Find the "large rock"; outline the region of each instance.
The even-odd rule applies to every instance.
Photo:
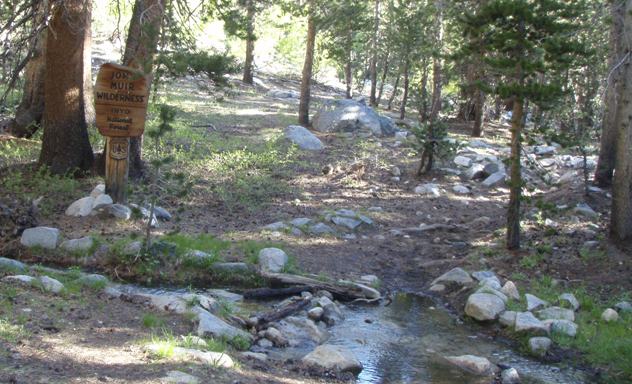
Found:
[[[99,184],[91,191],[90,196],[90,197],[95,198],[102,194],[104,194],[106,189],[105,184]]]
[[[82,238],[67,240],[61,243],[60,248],[61,248],[69,252],[84,252],[89,250],[94,246],[94,241],[91,237],[87,236]]]
[[[192,310],[198,317],[198,323],[197,334],[201,337],[210,337],[219,338],[226,337],[230,339],[238,336],[251,341],[252,337],[249,333],[228,324],[216,316],[201,308],[197,307]]]
[[[374,110],[363,103],[355,100],[343,99],[326,103],[315,115],[312,120],[313,127],[316,131],[323,132],[359,132],[370,133],[377,136],[382,136],[382,125],[379,116]]]
[[[78,216],[84,217],[90,215],[95,199],[93,196],[89,196],[77,200],[74,202],[66,209],[65,214],[69,216],[80,217]],[[97,197],[101,195],[96,195]]]
[[[497,370],[498,370],[497,366],[493,364],[486,358],[473,355],[464,355],[460,356],[447,356],[446,359],[449,363],[469,373],[480,376],[489,376],[494,375]]]
[[[440,283],[454,283],[460,285],[465,285],[473,283],[473,279],[470,277],[469,273],[462,269],[463,268],[456,267],[440,276],[433,281],[430,285],[434,285]]]
[[[543,337],[533,337],[529,339],[529,345],[531,353],[536,356],[541,357],[545,356],[552,344],[551,338]]]
[[[465,313],[469,316],[479,321],[494,320],[505,310],[505,304],[503,300],[494,294],[486,293],[476,293],[469,296],[465,308]]]
[[[517,312],[513,311],[506,311],[502,313],[501,313],[499,317],[499,323],[504,326],[512,328],[514,328],[517,314]]]
[[[22,272],[26,271],[27,268],[25,264],[20,262],[16,260],[10,259],[4,257],[0,257],[0,271],[18,272]]]
[[[543,320],[553,319],[575,321],[575,314],[573,310],[556,307],[550,307],[544,309],[537,312],[538,317]]]
[[[516,314],[515,325],[515,332],[526,332],[540,334],[547,334],[550,328],[543,322],[538,319],[530,312],[520,312]]]
[[[580,304],[576,297],[571,293],[565,293],[561,295],[560,294],[559,299],[560,305],[567,305],[575,311],[579,310],[580,306]]]
[[[287,255],[283,250],[276,248],[263,248],[259,253],[258,258],[258,262],[262,270],[266,272],[272,272],[276,273],[281,272],[287,263],[289,259]]]
[[[398,128],[394,122],[391,118],[387,116],[379,115],[380,124],[381,128],[383,134],[389,136],[394,136],[397,132],[398,134]]]
[[[520,295],[518,290],[514,283],[511,281],[507,281],[503,287],[501,288],[501,292],[505,294],[507,296],[515,300],[520,300]]]
[[[520,384],[521,380],[518,371],[514,368],[510,368],[503,370],[501,373],[501,383],[504,384]]]
[[[23,233],[21,239],[21,245],[28,247],[33,247],[38,246],[47,249],[55,249],[59,243],[60,239],[60,233],[59,229],[40,226],[42,227],[27,228]]]
[[[113,204],[108,206],[104,207],[106,212],[110,215],[116,218],[123,220],[128,220],[130,219],[132,214],[132,210],[128,207],[124,205],[120,204]]]
[[[101,194],[96,197],[93,202],[92,210],[98,210],[105,207],[110,205],[114,203],[112,199],[109,195],[105,194]]]
[[[334,229],[327,225],[321,222],[312,225],[308,228],[308,232],[314,235],[335,234],[336,232]]]
[[[577,332],[578,327],[576,323],[568,320],[557,320],[545,320],[543,323],[547,325],[551,334],[563,335],[571,337],[575,337]]]
[[[302,149],[307,150],[317,151],[322,150],[324,146],[320,139],[308,130],[302,126],[290,125],[284,131],[285,137]]]
[[[306,364],[321,367],[327,369],[343,372],[348,372],[359,373],[363,367],[360,361],[349,351],[340,346],[332,345],[321,345],[301,359]]]
[[[617,311],[621,313],[632,313],[632,304],[629,302],[625,301],[621,301],[614,306]]]
[[[463,172],[462,172],[460,176],[462,180],[471,180],[482,179],[488,176],[485,172],[484,170],[484,166],[482,164],[476,163],[471,165],[468,169]]]
[[[490,175],[483,180],[482,184],[487,187],[493,187],[501,184],[504,183],[504,182],[506,178],[506,174],[504,170],[493,173],[493,174]]]
[[[360,226],[363,222],[360,220],[356,219],[352,217],[338,216],[334,216],[330,219],[335,225],[348,228],[348,229],[353,230]]]
[[[528,311],[532,311],[540,309],[545,307],[548,306],[548,302],[545,301],[532,294],[525,294],[525,296],[527,303],[527,309]]]
[[[45,290],[56,294],[60,293],[64,288],[64,286],[62,283],[55,279],[47,276],[40,276],[40,278],[39,279],[42,285]]]

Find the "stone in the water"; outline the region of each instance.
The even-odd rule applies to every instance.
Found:
[[[335,234],[335,230],[333,229],[329,226],[323,223],[317,223],[315,224],[310,226],[308,230],[310,234],[316,235],[331,234]]]
[[[518,290],[514,283],[511,281],[507,281],[503,287],[501,288],[501,292],[508,296],[508,297],[513,299],[516,300],[520,300],[520,295]]]
[[[502,299],[495,295],[488,293],[476,293],[469,296],[465,308],[465,313],[469,316],[479,321],[494,320],[505,310],[505,304]]]
[[[629,302],[625,301],[621,301],[614,306],[616,310],[622,313],[632,313],[632,304]]]
[[[79,217],[79,216],[83,217],[87,216],[92,212],[92,208],[95,200],[95,197],[89,196],[77,200],[74,202],[66,209],[65,214],[69,216]]]
[[[529,345],[531,353],[536,356],[541,357],[545,356],[552,345],[552,341],[547,337],[533,337],[529,339]]]
[[[40,227],[28,228],[22,234],[20,242],[24,247],[33,247],[38,246],[47,249],[55,249],[60,241],[60,233],[59,229],[41,226]]]
[[[269,340],[277,347],[285,347],[289,345],[289,342],[287,338],[281,334],[281,332],[277,329],[273,327],[270,327],[264,331],[264,337]]]
[[[571,337],[575,337],[577,332],[578,326],[574,322],[567,320],[558,320],[552,319],[554,320],[545,320],[544,323],[549,327],[550,333],[555,334],[563,335]]]
[[[475,375],[482,376],[489,376],[494,375],[497,370],[498,370],[497,366],[493,364],[486,358],[473,355],[463,355],[461,356],[447,356],[446,359],[449,363],[465,371]]]
[[[198,384],[200,380],[196,377],[180,371],[169,371],[166,376],[161,380],[166,384]]]
[[[82,238],[67,240],[61,243],[60,248],[61,248],[69,252],[83,252],[87,251],[93,247],[94,241],[91,237],[87,236]]]
[[[287,255],[283,250],[276,248],[263,248],[259,253],[258,258],[258,262],[262,270],[266,272],[281,272],[288,262],[289,259]]]
[[[362,223],[362,221],[352,218],[349,217],[333,216],[331,220],[332,222],[338,226],[346,227],[347,228],[351,230],[353,230],[360,226]]]
[[[473,283],[473,281],[468,272],[467,272],[461,268],[456,267],[440,276],[434,280],[431,284],[434,285],[438,283],[455,283],[459,285],[464,285],[468,284]]]
[[[317,307],[310,309],[307,313],[308,317],[312,320],[315,321],[319,321],[322,317],[324,313],[324,312],[323,308],[319,307]]]
[[[128,220],[131,218],[132,212],[130,208],[124,205],[120,204],[111,204],[105,208],[105,211],[110,215],[116,218],[123,220]]]
[[[362,371],[363,366],[359,360],[349,351],[341,346],[333,345],[321,345],[304,357],[303,357],[302,361],[308,365],[312,365],[341,372],[351,372],[356,374]]]
[[[96,198],[100,195],[104,194],[106,189],[105,184],[98,184],[91,192],[89,197]]]
[[[547,334],[549,329],[547,325],[538,319],[530,312],[519,312],[516,314],[515,327],[515,332],[527,332],[541,334]]]
[[[64,285],[62,283],[55,279],[51,278],[47,276],[40,276],[40,278],[39,279],[42,285],[45,290],[54,293],[59,293],[64,289]]]
[[[440,190],[438,185],[433,183],[426,183],[428,184],[423,184],[418,186],[414,188],[414,193],[425,195],[431,195],[429,196],[439,197],[440,195]]]
[[[92,207],[92,210],[97,210],[103,207],[113,204],[113,200],[112,199],[109,195],[105,194],[101,194],[95,198],[94,199]]]
[[[576,297],[571,293],[565,293],[559,296],[559,300],[560,304],[565,306],[568,305],[572,309],[575,311],[579,310],[580,306],[580,304]]]
[[[320,139],[315,135],[307,129],[301,126],[294,125],[290,125],[284,130],[284,134],[286,138],[303,150],[318,151],[322,150],[324,147],[324,145]]]
[[[549,305],[547,302],[531,294],[525,294],[525,296],[527,303],[527,309],[528,311],[532,311],[540,309],[545,307]]]
[[[22,272],[26,271],[27,268],[25,264],[20,262],[16,260],[10,259],[4,257],[0,257],[0,271],[18,272]]]
[[[248,333],[231,325],[228,324],[219,318],[205,310],[198,307],[193,309],[193,313],[197,314],[198,322],[197,334],[201,337],[211,337],[218,338],[227,337],[230,339],[237,336],[243,337],[248,340],[252,340],[252,336]]]
[[[513,311],[506,311],[502,313],[501,313],[499,317],[499,323],[504,326],[512,328],[516,325],[515,324],[517,312]]]
[[[601,315],[601,319],[606,322],[614,322],[618,320],[619,318],[618,312],[611,308],[607,308]]]
[[[517,370],[514,368],[510,368],[503,370],[501,373],[501,384],[520,384],[521,380]]]
[[[558,307],[551,307],[543,309],[537,312],[537,315],[541,320],[556,319],[574,321],[575,319],[575,315],[574,311],[570,309],[566,309]]]

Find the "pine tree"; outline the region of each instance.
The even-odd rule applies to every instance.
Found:
[[[583,53],[583,45],[575,40],[573,32],[578,27],[574,22],[582,8],[581,1],[549,0],[493,0],[482,6],[477,13],[465,15],[461,20],[468,36],[477,36],[484,43],[473,47],[467,45],[469,41],[476,41],[476,39],[465,39],[465,49],[480,50],[485,62],[491,71],[500,78],[493,92],[513,104],[511,124],[510,195],[507,217],[507,231],[506,244],[509,249],[518,249],[520,245],[520,209],[522,184],[520,156],[525,104],[528,100],[544,108],[561,95],[562,88],[553,76],[547,76],[548,82],[538,81],[538,75],[555,73],[571,66],[576,58]]]

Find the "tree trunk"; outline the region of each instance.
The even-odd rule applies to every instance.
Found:
[[[254,31],[255,11],[255,7],[253,1],[249,1],[247,7],[247,29],[246,52],[243,74],[243,82],[252,85],[253,83],[253,66],[254,54],[255,38]]]
[[[420,108],[419,112],[420,116],[420,121],[424,122],[428,120],[428,94],[427,90],[428,76],[428,67],[425,59],[424,58],[420,90]]]
[[[24,87],[21,101],[17,108],[15,116],[9,123],[9,132],[18,137],[23,137],[30,138],[37,130],[40,126],[44,110],[44,98],[45,62],[47,32],[45,28],[37,36],[34,49],[24,71]],[[48,14],[47,3],[42,1],[36,6],[35,10],[36,14],[34,22],[34,28],[38,28],[43,23]]]
[[[507,217],[507,236],[506,238],[507,248],[511,250],[520,248],[520,206],[522,182],[521,175],[520,155],[521,145],[521,133],[523,121],[523,100],[516,98],[513,104],[513,110],[511,124],[511,147],[510,170],[511,179],[510,184],[510,196]]]
[[[400,119],[404,119],[405,118],[406,106],[408,97],[409,79],[409,65],[408,58],[406,58],[404,63],[403,76],[404,76],[403,93],[402,100],[400,108]]]
[[[43,117],[44,132],[39,164],[48,166],[52,173],[63,174],[78,170],[88,170],[92,165],[94,158],[87,131],[88,122],[94,119],[94,113],[92,97],[91,59],[91,0],[67,0],[61,5],[56,5],[53,10],[49,28],[55,33],[47,33],[46,52],[45,105]]]
[[[299,109],[298,123],[305,127],[309,127],[309,114],[310,92],[313,63],[315,46],[316,32],[315,20],[312,14],[313,10],[313,0],[310,0],[309,5],[310,11],[310,15],[308,19],[307,42],[304,64],[302,74],[301,89]]]
[[[474,108],[475,110],[475,118],[473,127],[471,135],[474,137],[481,137],[483,132],[482,128],[483,124],[484,114],[485,96],[482,90],[476,89],[476,96]]]
[[[432,102],[430,116],[430,121],[431,123],[437,120],[441,107],[442,79],[442,69],[441,54],[439,53],[433,60],[433,87]],[[443,0],[435,0],[435,6],[437,10],[436,25],[437,32],[436,39],[436,45],[441,53],[443,46]]]
[[[165,0],[135,0],[133,13],[129,28],[123,60],[125,65],[138,69],[149,75],[153,72],[154,55],[156,54],[164,10],[165,4]],[[130,138],[129,159],[129,177],[137,179],[143,176],[145,167],[142,158],[142,150],[143,136]],[[147,87],[152,87],[150,82]]]
[[[345,96],[348,100],[352,98],[352,69],[351,58],[349,57],[345,65],[345,86],[346,84]]]
[[[610,186],[612,182],[616,153],[616,146],[618,123],[616,120],[617,112],[617,102],[621,91],[620,84],[623,80],[622,76],[624,69],[620,64],[623,57],[626,53],[622,48],[622,40],[624,16],[624,7],[621,1],[613,1],[611,5],[612,27],[611,25],[609,47],[610,51],[609,62],[608,66],[611,72],[607,79],[607,88],[604,102],[605,106],[604,114],[602,122],[602,127],[600,148],[596,171],[595,170],[594,180],[597,185],[605,187]]]
[[[374,20],[372,42],[372,55],[370,65],[370,78],[371,82],[370,97],[370,106],[377,106],[376,99],[376,92],[377,72],[378,46],[377,42],[378,38],[379,24],[379,12],[380,0],[375,0],[374,15]]]
[[[388,73],[389,57],[390,51],[388,50],[387,49],[386,54],[384,60],[384,64],[381,78],[380,87],[379,87],[377,96],[376,101],[376,105],[379,105],[380,102],[383,94],[383,90],[386,79]]]
[[[618,124],[616,128],[616,153],[614,166],[615,170],[614,175],[610,233],[611,237],[616,243],[628,245],[632,244],[632,59],[628,56],[622,66],[619,100],[617,107],[616,120]],[[629,54],[632,48],[632,0],[626,0],[625,5],[622,41],[622,48]]]
[[[400,80],[401,76],[401,72],[399,72],[396,79],[391,96],[390,96],[388,101],[387,110],[391,110],[392,108],[392,104],[397,93]]]

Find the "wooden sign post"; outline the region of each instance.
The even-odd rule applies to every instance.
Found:
[[[105,63],[99,70],[95,87],[95,99],[96,125],[101,135],[106,136],[105,162],[106,170],[105,175],[106,193],[110,195],[115,203],[126,203],[126,191],[129,169],[129,146],[130,138],[143,135],[149,92],[149,82],[147,77],[135,69],[111,63]]]

